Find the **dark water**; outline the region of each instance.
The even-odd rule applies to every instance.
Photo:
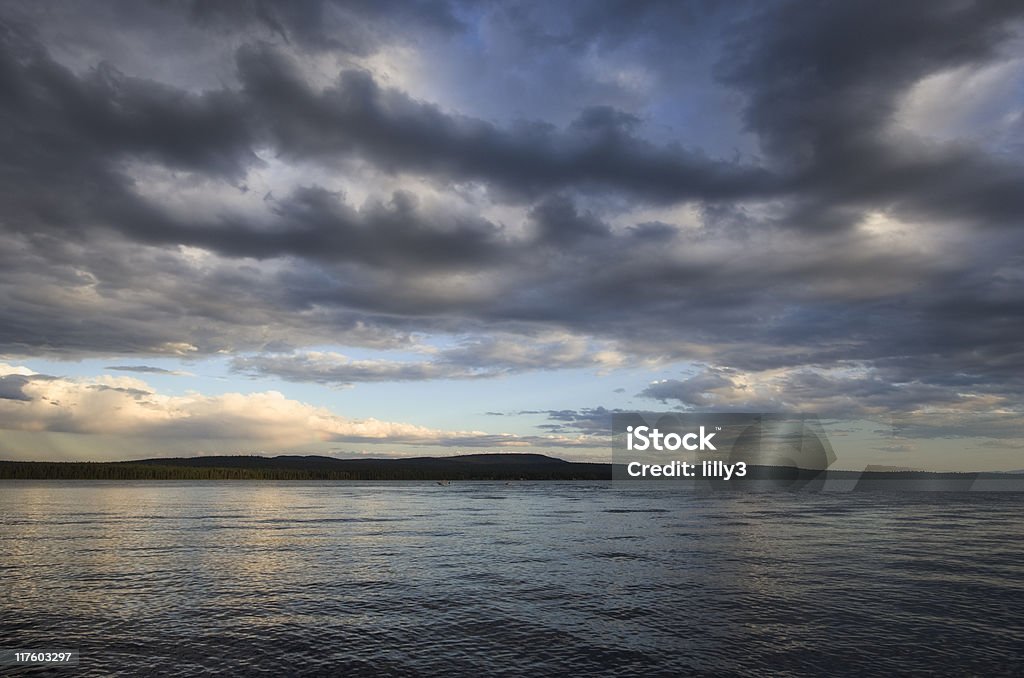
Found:
[[[0,483],[0,647],[79,648],[78,668],[0,668],[12,675],[295,675],[634,675],[739,674],[784,675],[928,673],[1020,676],[1024,669],[1024,495],[1007,493],[826,494],[748,493],[704,495],[581,483],[463,483],[444,487],[423,483]]]

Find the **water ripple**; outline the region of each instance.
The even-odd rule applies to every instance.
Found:
[[[77,647],[81,657],[75,676],[300,675],[693,675],[949,674],[1016,675],[1024,663],[1024,525],[1024,496],[1007,494],[829,495],[770,493],[714,496],[611,488],[597,483],[460,483],[442,489],[427,483],[19,483],[0,484],[0,597],[0,634],[6,647]],[[65,670],[37,668],[10,670],[10,675],[71,675]]]

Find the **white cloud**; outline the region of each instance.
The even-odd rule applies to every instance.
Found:
[[[1006,115],[1007,110],[1016,110],[1017,85],[1024,73],[1024,58],[1013,58],[991,63],[966,65],[932,74],[918,81],[907,93],[900,102],[894,121],[897,126],[928,137],[946,140],[983,136],[1000,132],[1002,127],[1013,120]]]
[[[521,436],[473,431],[446,431],[408,423],[343,417],[327,409],[292,399],[277,391],[207,395],[193,392],[182,395],[163,395],[139,378],[105,375],[93,378],[73,379],[36,374],[27,368],[0,363],[0,377],[17,375],[20,388],[19,398],[0,398],[0,429],[28,432],[67,433],[138,438],[156,440],[221,440],[248,441],[270,448],[282,449],[331,442],[353,442],[454,447],[529,447],[538,445],[570,447],[594,443],[588,439],[553,436]]]

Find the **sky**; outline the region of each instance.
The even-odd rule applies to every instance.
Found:
[[[103,460],[202,454],[441,455],[486,452],[540,452],[574,460],[610,460],[610,418],[613,411],[813,413],[822,421],[844,469],[876,464],[939,470],[1024,469],[1024,3],[999,1],[861,2],[481,2],[394,0],[0,2],[0,459]]]

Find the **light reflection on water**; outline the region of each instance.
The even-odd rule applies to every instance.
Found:
[[[19,669],[22,674],[87,675],[194,675],[205,671],[241,675],[424,674],[531,675],[543,674],[674,675],[693,673],[800,675],[841,672],[884,675],[912,671],[1019,674],[1024,646],[1024,495],[1005,493],[925,494],[696,493],[617,488],[591,483],[464,483],[441,487],[429,483],[61,482],[3,481],[0,489],[0,647],[69,647],[81,650],[78,669]]]

